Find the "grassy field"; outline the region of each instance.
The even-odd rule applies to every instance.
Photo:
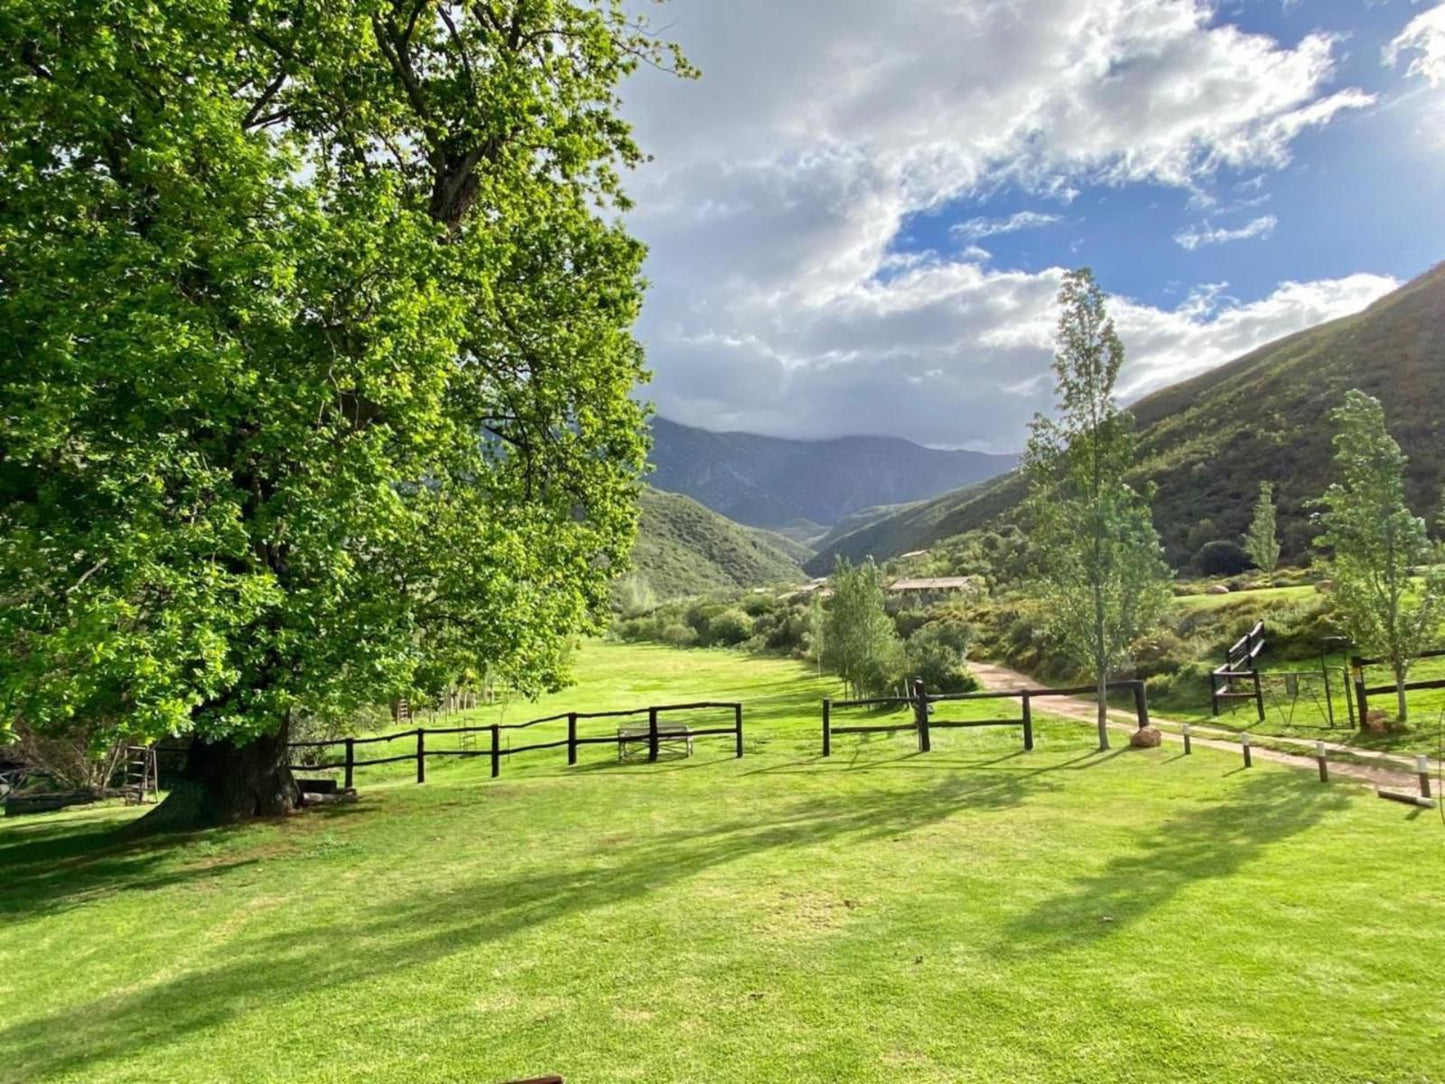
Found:
[[[1439,975],[1445,964],[1445,831],[1437,817],[1266,764],[1244,772],[1234,757],[1172,750],[1093,752],[1088,726],[1044,719],[1031,755],[1012,729],[936,733],[933,754],[917,755],[907,737],[838,738],[831,760],[817,757],[817,699],[830,686],[795,664],[724,653],[594,644],[580,658],[580,685],[535,709],[619,707],[704,696],[747,700],[747,756],[734,761],[728,739],[711,739],[689,761],[619,765],[604,746],[568,770],[561,749],[518,757],[490,782],[484,760],[433,762],[425,787],[408,782],[406,765],[364,776],[361,802],[284,821],[144,843],[116,842],[109,833],[133,814],[105,808],[0,823],[0,1081],[498,1081],[556,1071],[572,1084],[633,1081],[1445,1081]]]

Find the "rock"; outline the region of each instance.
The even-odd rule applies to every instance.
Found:
[[[1367,712],[1363,728],[1370,733],[1387,733],[1390,728],[1390,721],[1385,711],[1378,709],[1372,709]]]
[[[1231,593],[1230,588],[1224,584],[1214,584],[1206,588],[1205,594],[1218,595]]]
[[[1152,748],[1159,747],[1162,742],[1162,733],[1157,727],[1147,726],[1133,732],[1130,737],[1131,746],[1139,748]]]

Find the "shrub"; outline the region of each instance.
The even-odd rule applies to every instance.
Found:
[[[729,609],[723,611],[710,619],[708,627],[708,637],[712,643],[728,646],[734,646],[748,640],[753,634],[753,619],[740,609]]]
[[[1204,544],[1193,557],[1195,566],[1201,574],[1211,576],[1235,576],[1253,567],[1249,557],[1240,544],[1228,540],[1216,540]]]
[[[685,623],[679,622],[674,622],[665,626],[659,634],[662,642],[673,646],[684,647],[694,645],[698,638],[696,631]]]

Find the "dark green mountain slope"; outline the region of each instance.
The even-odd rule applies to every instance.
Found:
[[[698,594],[714,590],[756,586],[779,582],[796,582],[804,578],[793,553],[806,554],[806,549],[791,550],[797,543],[734,523],[683,495],[644,489],[641,499],[641,519],[633,556],[636,572],[659,599]]]
[[[1306,555],[1313,532],[1306,505],[1332,481],[1330,412],[1352,386],[1382,399],[1392,432],[1410,458],[1406,489],[1413,508],[1433,521],[1440,511],[1445,471],[1445,265],[1440,265],[1359,313],[1283,338],[1210,372],[1150,395],[1132,406],[1139,427],[1139,480],[1156,483],[1155,519],[1171,563],[1182,566],[1207,540],[1236,539],[1245,530],[1260,480],[1275,482],[1286,561]],[[1024,493],[1021,478],[1011,475],[906,509],[824,546],[809,568],[830,567],[834,554],[892,556],[983,525],[1012,509]]]
[[[717,433],[655,418],[652,423],[654,446],[650,457],[655,469],[648,482],[656,488],[687,495],[740,523],[783,529],[801,519],[828,526],[862,509],[928,498],[1014,468],[1018,458],[967,451],[931,449],[896,438],[853,437],[822,441],[787,440],[742,433]]]

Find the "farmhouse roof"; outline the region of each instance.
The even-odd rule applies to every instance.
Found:
[[[975,585],[976,581],[973,577],[965,576],[953,577],[905,578],[895,581],[891,586],[891,590],[900,592],[909,591],[957,590],[969,588]]]

